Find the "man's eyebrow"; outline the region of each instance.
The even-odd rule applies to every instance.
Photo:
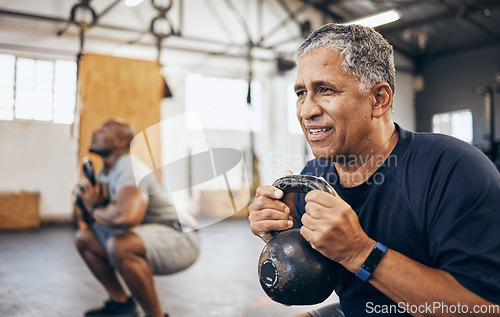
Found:
[[[295,84],[294,87],[294,91],[296,91],[305,89],[305,86],[302,84]]]
[[[321,80],[317,80],[319,81],[313,81],[312,85],[315,87],[325,86],[330,87],[335,87],[335,85],[329,82]],[[296,84],[294,87],[294,91],[302,90],[305,89],[305,85],[301,84]]]
[[[318,86],[326,86],[330,87],[335,86],[332,83],[320,80],[313,82],[313,86],[317,87]]]

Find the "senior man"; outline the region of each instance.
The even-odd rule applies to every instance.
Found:
[[[448,136],[408,131],[393,122],[391,114],[395,89],[395,73],[393,49],[383,37],[371,28],[358,25],[328,24],[313,32],[301,45],[297,54],[297,77],[295,85],[298,118],[315,158],[307,163],[301,173],[325,178],[334,188],[337,196],[318,191],[295,195],[294,205],[280,201],[284,193],[271,186],[259,186],[253,204],[248,208],[252,232],[267,242],[271,237],[270,231],[287,229],[295,225],[316,250],[339,264],[338,279],[335,289],[341,304],[326,306],[300,316],[323,316],[435,315],[499,316],[500,288],[500,176],[493,164],[478,150],[466,143]]]

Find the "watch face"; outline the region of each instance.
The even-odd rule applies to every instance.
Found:
[[[367,262],[366,260],[362,267],[367,271],[370,273],[372,273],[373,272],[375,268],[377,263],[372,262],[367,260]]]
[[[365,261],[362,266],[365,270],[371,273],[373,272],[373,271],[380,261],[382,257],[385,253],[385,250],[383,250],[375,246],[373,250],[371,252],[368,257]]]

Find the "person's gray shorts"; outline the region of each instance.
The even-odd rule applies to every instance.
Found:
[[[312,317],[345,317],[339,302],[335,304],[327,305],[315,310],[308,312]]]
[[[152,267],[154,275],[171,274],[187,268],[193,264],[198,257],[200,248],[200,239],[198,231],[192,231],[187,233],[177,230],[170,226],[159,224],[143,224],[129,229],[139,236],[143,242],[146,250],[146,258]],[[108,239],[113,235],[123,233],[128,229],[118,229],[110,228],[100,224],[94,224],[93,228],[101,243],[105,246]]]

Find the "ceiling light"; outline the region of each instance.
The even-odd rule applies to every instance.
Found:
[[[134,7],[136,6],[142,2],[144,1],[142,0],[125,0],[125,5],[128,7]]]
[[[386,24],[396,21],[400,19],[400,13],[396,10],[392,10],[386,11],[375,14],[358,19],[350,21],[345,23],[346,25],[353,24],[359,24],[371,27],[375,27]]]

